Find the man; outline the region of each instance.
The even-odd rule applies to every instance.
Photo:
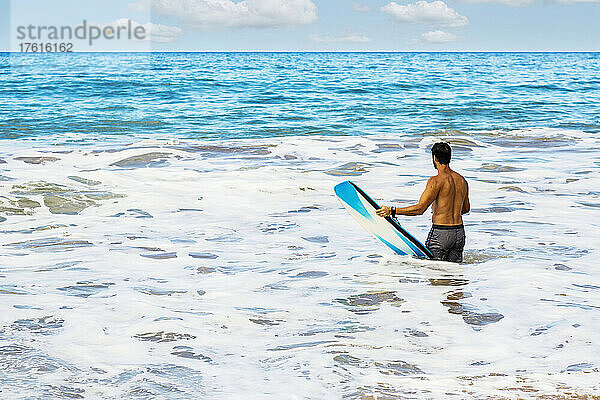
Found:
[[[422,215],[432,203],[433,216],[432,217],[433,225],[426,242],[426,247],[434,254],[434,259],[459,263],[462,262],[462,255],[465,242],[465,234],[463,224],[462,215],[470,211],[470,205],[468,193],[468,184],[462,176],[450,168],[451,148],[447,143],[441,142],[434,144],[431,150],[434,167],[437,169],[437,175],[430,178],[418,204],[402,208],[389,207],[385,206],[377,210],[377,214],[382,217],[401,215],[411,216],[416,215]]]

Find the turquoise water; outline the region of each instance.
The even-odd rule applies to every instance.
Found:
[[[108,54],[97,53],[51,54],[0,54],[0,67],[2,71],[0,137],[36,137],[54,134],[75,135],[79,138],[130,135],[149,137],[160,135],[184,138],[238,138],[320,134],[350,135],[433,132],[443,130],[517,129],[546,127],[574,129],[596,132],[600,130],[600,53],[210,53]]]
[[[583,398],[600,394],[600,271],[598,267],[600,219],[600,91],[599,54],[218,54],[1,54],[0,58],[0,398],[12,399],[402,399],[502,399]],[[380,204],[402,206],[417,202],[433,170],[429,147],[441,139],[453,146],[452,166],[469,181],[472,211],[464,217],[467,240],[463,265],[398,256],[359,226],[333,194],[333,186],[351,178]],[[423,243],[431,224],[430,211],[421,216],[399,218],[401,225]]]

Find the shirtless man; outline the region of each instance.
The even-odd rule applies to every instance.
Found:
[[[417,215],[422,215],[433,202],[432,210],[433,214],[432,219],[433,225],[426,242],[427,248],[432,252],[435,260],[449,261],[458,263],[462,262],[462,255],[465,242],[465,235],[462,216],[470,211],[470,205],[468,193],[468,184],[462,176],[450,168],[451,148],[447,143],[439,142],[431,148],[434,167],[438,170],[437,175],[430,178],[418,204],[402,208],[384,206],[376,212],[381,217],[400,215],[412,216]]]

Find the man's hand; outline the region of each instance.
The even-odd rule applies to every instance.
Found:
[[[377,210],[376,211],[377,215],[381,217],[387,217],[391,215],[391,208],[386,206],[383,206],[383,207]]]

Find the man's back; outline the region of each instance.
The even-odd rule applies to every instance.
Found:
[[[433,215],[432,220],[434,225],[458,225],[463,224],[462,215],[465,211],[465,202],[468,202],[467,194],[468,188],[466,181],[462,176],[449,168],[447,170],[439,171],[438,175],[432,177],[438,190],[438,194],[432,205]]]

